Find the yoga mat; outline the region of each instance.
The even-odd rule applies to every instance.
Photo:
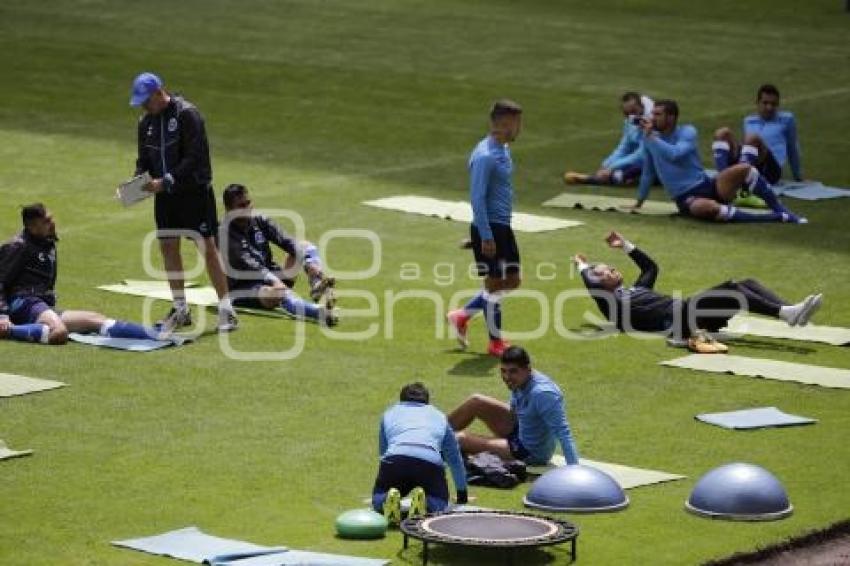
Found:
[[[43,391],[61,387],[67,385],[62,382],[21,376],[12,374],[0,373],[0,397],[8,397]]]
[[[800,182],[792,181],[781,181],[772,187],[774,192],[779,195],[804,200],[817,200],[850,197],[850,190],[841,188],[828,186],[816,181],[804,181]]]
[[[78,343],[89,345],[136,352],[147,352],[169,347],[174,346],[181,346],[192,341],[191,339],[175,335],[168,340],[148,340],[124,338],[119,338],[89,334],[69,333],[69,339]]]
[[[684,479],[687,476],[653,470],[629,467],[624,465],[597,461],[581,458],[580,464],[598,469],[613,477],[623,489],[630,489],[643,486]],[[541,474],[554,468],[566,464],[563,456],[555,454],[546,466],[529,466],[528,471],[534,474]]]
[[[759,377],[775,380],[795,382],[832,388],[850,389],[850,370],[841,369],[786,362],[760,358],[753,358],[731,355],[703,354],[692,354],[687,356],[660,362],[661,365],[719,373],[727,373],[744,376]]]
[[[362,202],[365,205],[385,209],[405,212],[469,223],[472,221],[472,209],[469,202],[461,201],[448,201],[426,197],[414,196],[396,196]],[[511,226],[514,231],[529,232],[542,232],[583,225],[583,222],[523,213],[512,213]]]
[[[167,282],[127,280],[123,283],[98,286],[97,288],[104,291],[134,296],[147,297],[160,300],[169,301],[173,300],[171,292]],[[218,299],[213,287],[205,286],[206,287],[186,288],[185,293],[188,304],[204,307],[214,307],[218,305]],[[234,306],[235,310],[241,313],[274,318],[285,318],[294,319],[291,315],[282,309],[275,309],[271,310]]]
[[[260,555],[278,553],[288,549],[284,547],[267,547],[246,542],[207,535],[195,526],[191,526],[154,536],[116,541],[112,541],[111,544],[156,555],[165,556],[198,563],[208,562],[213,563],[225,560],[235,560],[239,558],[247,558]]]
[[[377,566],[385,564],[390,561],[294,550],[282,546],[268,547],[246,542],[207,535],[195,526],[193,526],[150,537],[113,541],[112,545],[157,555],[170,557],[197,563],[209,564],[213,566],[291,566],[308,564],[312,566]]]
[[[678,210],[675,204],[669,201],[645,201],[640,209],[626,210],[620,207],[632,206],[636,199],[595,194],[563,193],[543,203],[545,207],[571,208],[592,210],[611,211],[644,215],[661,216],[667,216],[677,214]]]
[[[812,324],[802,327],[792,327],[783,321],[748,315],[737,315],[730,320],[727,327],[722,331],[731,334],[745,334],[764,337],[824,343],[839,346],[850,344],[850,328],[819,326]]]
[[[747,409],[728,412],[698,414],[694,418],[705,423],[715,425],[723,428],[741,430],[799,425],[817,423],[816,419],[787,414],[775,407],[760,407],[762,408]]]
[[[31,455],[34,451],[30,449],[24,450],[14,450],[9,448],[3,440],[0,440],[0,460],[2,460]]]

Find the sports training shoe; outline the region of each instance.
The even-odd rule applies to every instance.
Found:
[[[427,514],[427,501],[425,492],[422,487],[416,487],[409,493],[410,501],[410,505],[407,517],[410,518],[418,517]]]
[[[391,488],[387,493],[387,495],[383,505],[383,514],[387,521],[391,525],[398,525],[401,521],[401,495],[397,488]]]
[[[468,335],[468,323],[471,317],[462,309],[450,311],[447,315],[447,320],[454,333],[457,340],[461,348],[465,349],[469,346]]]
[[[565,184],[579,184],[583,183],[587,180],[587,176],[573,171],[568,172],[564,173],[563,177]]]
[[[668,346],[676,348],[688,348],[688,341],[680,338],[671,337],[666,339],[666,343]]]
[[[465,238],[460,241],[459,245],[460,249],[472,249],[473,245],[473,241],[469,238]]]
[[[719,342],[703,330],[697,330],[695,334],[690,337],[688,341],[688,348],[695,353],[706,354],[727,353],[729,348],[725,345]]]
[[[166,317],[154,324],[154,328],[160,332],[169,334],[178,328],[192,326],[192,320],[190,311],[188,309],[179,309],[172,307]]]
[[[797,326],[806,326],[811,318],[819,309],[822,303],[822,295],[821,293],[808,297],[805,301],[797,322]]]
[[[334,309],[323,306],[320,308],[319,323],[323,324],[328,327],[332,327],[339,324],[339,316]]]
[[[322,275],[318,277],[311,283],[310,296],[313,302],[319,302],[324,296],[325,302],[332,301],[335,303],[335,297],[333,297],[333,289],[335,285],[335,278]],[[333,303],[328,308],[333,308]]]
[[[230,332],[236,330],[238,323],[237,316],[233,310],[223,309],[220,308],[218,313],[217,332]]]
[[[488,354],[494,357],[501,357],[504,352],[510,345],[509,343],[501,339],[491,339],[488,345],[488,349],[487,350]]]
[[[790,212],[782,212],[781,214],[782,222],[786,223],[803,224],[808,224],[808,219],[804,217],[796,215]]]

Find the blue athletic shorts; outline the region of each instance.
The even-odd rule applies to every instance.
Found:
[[[713,200],[719,202],[724,202],[717,190],[715,178],[711,177],[705,176],[702,181],[679,196],[675,200],[676,204],[679,210],[682,214],[689,214],[689,206],[695,198],[704,198]]]
[[[31,324],[36,322],[41,314],[49,310],[53,309],[52,301],[48,301],[39,296],[31,295],[26,296],[12,296],[10,303],[10,321],[15,325]]]

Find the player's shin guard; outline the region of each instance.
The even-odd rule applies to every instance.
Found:
[[[762,199],[768,206],[772,210],[776,213],[785,213],[789,212],[780,202],[777,196],[755,167],[751,166],[745,182],[751,193]]]
[[[752,145],[742,145],[741,152],[739,162],[749,164],[755,166],[758,162],[759,152],[757,147]]]
[[[712,150],[715,167],[718,172],[722,171],[729,167],[732,159],[730,145],[727,141],[714,141],[712,145]]]
[[[281,301],[281,307],[293,316],[300,318],[305,318],[317,320],[320,314],[320,309],[319,305],[305,301],[292,293],[287,293]]]
[[[762,213],[754,213],[743,211],[731,205],[721,205],[717,220],[725,222],[748,223],[757,223],[782,222],[782,215],[776,212]]]
[[[47,325],[32,323],[34,324],[15,325],[10,328],[9,337],[14,340],[26,342],[37,342],[45,344],[48,343],[49,329]]]

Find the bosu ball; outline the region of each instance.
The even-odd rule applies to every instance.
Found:
[[[567,465],[550,470],[536,480],[523,500],[527,507],[553,512],[569,512],[586,513],[619,511],[629,506],[629,500],[621,486],[609,475],[597,469],[582,465]]]
[[[356,509],[340,514],[336,520],[336,529],[338,534],[341,538],[354,539],[372,539],[384,537],[388,527],[387,519],[382,515],[377,513],[370,509]]]
[[[766,521],[782,519],[790,515],[794,509],[783,486],[775,476],[763,468],[756,465],[745,463],[730,463],[711,470],[700,478],[685,504],[686,510],[701,516],[719,519],[753,521]]]

